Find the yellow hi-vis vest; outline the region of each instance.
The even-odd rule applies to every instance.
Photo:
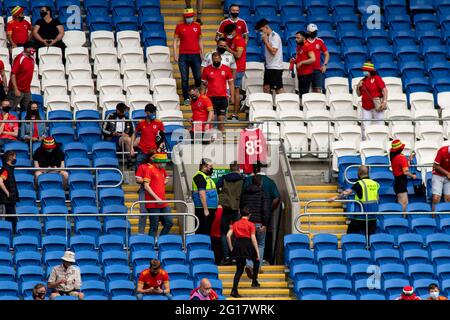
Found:
[[[378,204],[379,200],[379,196],[378,194],[379,188],[379,184],[375,181],[371,179],[365,178],[356,182],[362,187],[362,197],[360,198],[356,194],[354,199],[362,202],[363,206],[365,212],[378,212],[379,210]],[[366,220],[366,215],[355,215],[350,218],[360,220]],[[375,220],[376,216],[372,215],[368,215],[368,220]]]
[[[197,175],[201,175],[206,181],[206,199],[208,208],[216,209],[218,205],[218,195],[215,183],[212,178],[201,171],[199,171],[193,176],[192,185],[193,200],[194,202],[195,208],[203,208],[200,198],[199,191],[194,179]]]

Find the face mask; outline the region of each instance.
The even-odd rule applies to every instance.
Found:
[[[123,119],[125,117],[124,113],[123,115],[118,115],[119,120],[120,119]]]
[[[156,113],[155,115],[154,113],[149,115],[146,117],[150,120],[155,120],[156,118]]]
[[[212,168],[205,173],[205,174],[209,176],[211,176],[213,174],[213,170],[215,169]]]
[[[37,297],[40,299],[44,299],[45,297],[45,293],[37,293]]]
[[[40,12],[40,14],[41,18],[45,18],[47,16],[47,12]]]
[[[228,40],[229,39],[233,39],[235,37],[232,35],[227,35]]]
[[[194,18],[192,17],[188,18],[185,18],[185,20],[187,24],[191,24],[194,20]]]
[[[217,53],[218,51],[221,55],[222,54],[226,52],[226,49],[222,47],[217,47]]]
[[[239,13],[235,13],[234,12],[230,13],[230,16],[234,19],[236,19],[239,15]]]
[[[31,115],[35,115],[34,116],[38,115],[38,110],[31,110]]]
[[[12,166],[15,166],[17,162],[17,159],[13,159],[11,163]]]
[[[3,107],[2,109],[4,114],[5,113],[9,113],[10,109],[9,105],[8,107]]]
[[[309,35],[309,38],[312,39],[313,39],[317,37],[317,31],[313,31],[315,32],[311,32]]]
[[[16,19],[18,19],[18,21],[23,21],[25,17],[24,16],[20,16]]]
[[[370,76],[370,72],[367,71],[363,71],[363,75],[366,77]]]
[[[221,63],[222,62],[213,62],[213,66],[216,68],[220,67]]]
[[[302,40],[298,41],[295,42],[299,45],[303,45],[304,43],[304,41]]]
[[[191,98],[190,99],[194,101],[195,101],[199,98],[195,95],[193,95],[189,97]]]
[[[46,149],[46,152],[50,153],[53,152],[53,149]]]
[[[436,299],[439,297],[439,292],[431,292],[430,295],[431,298]]]

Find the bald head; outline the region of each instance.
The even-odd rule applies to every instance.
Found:
[[[205,297],[209,295],[211,291],[211,285],[210,281],[206,278],[203,278],[200,282],[200,290],[199,290],[204,297],[205,295]]]
[[[364,178],[368,178],[369,176],[369,170],[367,166],[363,165],[361,165],[358,169],[358,176],[360,179]]]

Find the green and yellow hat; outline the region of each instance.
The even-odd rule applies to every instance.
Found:
[[[11,11],[13,17],[14,17],[24,12],[24,9],[23,8],[19,6],[15,6]]]
[[[402,143],[401,140],[397,139],[392,141],[391,146],[390,152],[396,152],[404,149],[405,148],[405,144]]]
[[[193,8],[185,8],[183,13],[184,17],[193,17],[195,15],[194,10]]]
[[[375,68],[373,63],[372,63],[367,62],[363,64],[362,70],[365,71],[375,71]]]
[[[166,163],[171,162],[170,159],[168,159],[167,153],[157,153],[152,157],[152,161],[156,163]]]

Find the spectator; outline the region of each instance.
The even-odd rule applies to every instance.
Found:
[[[200,24],[201,25],[203,24],[201,20],[201,17],[203,9],[203,0],[198,0],[196,1],[197,17],[196,22]],[[186,8],[192,8],[191,2],[193,1],[189,0],[185,0]]]
[[[140,153],[137,157],[137,165],[147,158],[150,150],[164,151],[164,126],[162,122],[156,118],[156,114],[157,108],[152,104],[147,104],[145,108],[146,119],[139,122],[135,130],[132,135],[131,140],[131,144],[132,146],[136,145],[140,151]],[[131,148],[130,153],[131,157],[134,157],[135,153],[134,148]],[[141,133],[140,137],[136,139],[136,134]]]
[[[37,21],[33,28],[33,36],[37,43],[38,48],[47,47],[53,46],[61,48],[63,61],[65,56],[65,45],[62,40],[64,36],[64,27],[59,19],[53,17],[51,8],[47,6],[43,6],[40,10],[41,19],[37,20]]]
[[[224,28],[224,32],[227,34],[227,38],[231,40],[231,44],[227,47],[227,51],[231,53],[234,57],[236,61],[236,74],[234,77],[235,81],[234,83],[235,87],[234,106],[233,112],[231,120],[238,121],[239,119],[237,114],[240,107],[240,92],[242,88],[242,80],[245,74],[246,68],[246,41],[241,35],[237,34],[237,28],[236,24],[229,24]]]
[[[16,56],[13,62],[11,73],[11,78],[9,83],[8,98],[14,111],[17,111],[18,104],[20,106],[20,111],[25,111],[32,97],[31,94],[31,84],[33,77],[35,61],[34,56],[36,51],[31,42],[26,42],[24,45],[24,51]]]
[[[264,257],[265,244],[266,238],[266,232],[270,222],[271,214],[271,206],[269,197],[264,191],[262,184],[262,179],[261,175],[256,175],[251,177],[252,183],[245,188],[244,189],[240,198],[240,207],[241,211],[244,209],[248,210],[251,214],[250,221],[255,224],[256,232],[256,238],[258,245],[258,250],[261,257]],[[254,271],[252,261],[248,258],[245,270],[249,278],[252,279]]]
[[[403,212],[406,212],[406,208],[408,204],[407,181],[407,176],[413,179],[417,179],[416,174],[410,173],[409,168],[409,163],[406,157],[402,153],[405,147],[400,140],[397,139],[391,142],[390,158],[392,170],[394,177],[394,191],[396,194],[398,203],[402,205]],[[412,153],[409,158],[410,162],[413,158]]]
[[[271,90],[275,90],[276,94],[284,93],[282,77],[283,71],[283,51],[281,38],[277,33],[270,28],[269,23],[266,19],[260,19],[255,26],[255,30],[260,32],[262,41],[264,46],[265,58],[265,67],[263,87],[265,93],[271,93]]]
[[[2,110],[2,114],[0,114],[0,120],[5,121],[0,123],[0,146],[4,146],[6,144],[10,142],[17,141],[19,130],[19,125],[17,121],[17,117],[13,114],[10,113],[11,107],[10,109],[10,104],[9,100],[4,99],[1,103]]]
[[[367,61],[362,68],[365,77],[357,84],[357,95],[362,97],[362,115],[364,120],[362,124],[363,134],[363,139],[365,139],[365,128],[369,125],[372,119],[377,120],[374,124],[382,124],[382,120],[384,120],[384,110],[386,109],[387,97],[388,93],[384,82],[375,69],[373,64],[369,61]]]
[[[33,143],[42,141],[46,136],[46,127],[45,123],[38,123],[33,121],[37,120],[41,120],[39,110],[38,103],[35,101],[31,101],[28,106],[26,111],[25,120],[29,120],[31,122],[22,122],[20,130],[21,132],[21,139],[28,143],[32,141]]]
[[[161,268],[160,260],[155,259],[150,260],[150,267],[144,270],[140,273],[138,281],[137,294],[138,299],[142,300],[144,295],[164,295],[170,299],[171,299],[169,277],[167,272]]]
[[[31,30],[32,26],[25,18],[24,14],[24,10],[21,6],[16,6],[11,10],[12,16],[12,20],[7,23],[7,29],[6,27],[8,41],[10,42],[12,48],[21,47],[28,41],[31,40]]]
[[[52,291],[50,299],[54,299],[59,296],[71,296],[76,297],[80,300],[84,299],[84,295],[81,291],[82,281],[81,277],[80,268],[75,265],[75,253],[70,251],[65,251],[60,265],[53,267],[50,275],[48,281],[48,288],[53,290]]]
[[[299,95],[301,100],[302,95],[308,93],[311,85],[313,81],[313,65],[316,59],[313,46],[308,43],[310,42],[305,42],[307,36],[305,32],[301,31],[296,33],[296,41],[297,45],[296,52],[295,64],[297,69],[297,74],[299,85]]]
[[[200,234],[210,235],[212,222],[214,221],[216,211],[218,204],[218,196],[215,183],[211,177],[213,173],[213,168],[212,161],[204,158],[201,162],[199,169],[193,176],[192,185],[193,200],[195,208],[195,214],[199,220],[199,225],[197,233]]]
[[[134,130],[132,122],[120,121],[123,120],[129,120],[129,118],[126,114],[128,107],[123,103],[118,103],[116,107],[116,111],[110,114],[106,118],[106,120],[115,120],[115,122],[104,122],[102,129],[105,140],[114,142],[120,149],[122,151],[124,151],[130,154],[132,149],[131,138],[134,132]],[[131,156],[129,156],[128,161],[128,166],[131,167]]]
[[[252,287],[261,287],[257,280],[260,261],[260,256],[257,242],[255,234],[255,225],[249,221],[250,217],[250,212],[244,208],[241,212],[241,219],[233,224],[227,235],[227,241],[233,257],[236,259],[236,270],[233,282],[233,286],[230,295],[236,298],[241,298],[241,296],[238,292],[238,285],[246,264],[246,259],[252,259],[254,266],[254,271],[252,275]],[[234,234],[234,243],[232,243],[232,237]]]
[[[47,293],[45,285],[41,283],[39,283],[34,286],[32,294],[33,300],[46,300],[46,293]]]
[[[200,93],[199,89],[195,86],[191,86],[189,90],[189,94],[190,98],[192,113],[192,126],[191,133],[193,140],[195,137],[195,133],[199,132],[203,133],[209,130],[213,126],[210,124],[206,124],[203,122],[210,122],[214,121],[214,111],[212,102],[210,98],[205,95]]]
[[[411,286],[405,286],[402,291],[402,295],[401,293],[400,297],[396,298],[396,300],[422,300],[421,298],[416,295],[416,293],[414,293],[414,288]]]
[[[218,51],[221,55],[221,63],[231,69],[233,73],[233,77],[235,77],[236,67],[236,62],[234,56],[228,51],[227,50],[227,40],[224,38],[219,38],[217,41],[217,45],[216,50],[207,53],[204,58],[201,65],[201,73],[203,73],[204,68],[213,64],[212,57],[213,53]]]
[[[429,285],[428,289],[430,297],[426,300],[449,300],[445,297],[440,295],[440,291],[438,285],[434,283]]]
[[[218,296],[216,292],[213,290],[210,282],[207,278],[203,278],[200,282],[200,286],[191,291],[190,298],[190,300],[218,300]]]
[[[213,250],[215,258],[215,264],[219,265],[224,259],[224,250],[222,246],[222,235],[221,224],[223,212],[223,208],[219,204],[216,210],[214,219],[211,226],[211,230],[210,234],[212,250]],[[226,243],[226,237],[225,239],[225,245]],[[226,249],[228,252],[228,247]]]
[[[168,176],[166,171],[162,165],[170,162],[165,153],[158,153],[154,150],[151,150],[147,161],[148,167],[145,171],[144,179],[145,199],[147,201],[166,201],[165,187],[168,182]],[[162,223],[163,227],[160,235],[168,234],[173,225],[172,218],[168,215],[164,215],[158,216],[154,215],[149,217],[150,221],[150,228],[149,235],[156,237],[160,219]],[[155,213],[170,214],[170,208],[166,202],[155,202],[153,203],[147,203],[146,208],[148,213]],[[139,230],[145,229],[146,218],[140,216],[139,223]]]
[[[323,74],[326,72],[327,67],[330,57],[328,50],[323,40],[317,37],[318,27],[314,24],[309,24],[307,27],[307,41],[309,45],[313,48],[315,55],[315,61],[313,64],[313,78],[312,80],[313,92],[322,93]],[[323,65],[321,65],[321,53],[325,54],[324,55]]]
[[[444,198],[445,202],[450,202],[450,146],[444,146],[439,149],[435,158],[433,166],[432,185],[432,211],[435,212],[435,207],[441,200],[442,193],[444,193]]]
[[[7,78],[6,75],[4,62],[1,59],[0,61],[0,101],[2,101],[5,99],[6,99],[7,94],[7,90],[5,86],[5,82],[7,82]]]
[[[138,193],[138,201],[145,201],[145,197],[144,178],[146,176],[146,172],[149,166],[150,157],[147,157],[147,159],[138,165],[135,175],[136,183],[141,186],[140,187]],[[138,225],[138,233],[140,234],[144,234],[145,232],[145,228],[147,217],[148,216],[143,216],[139,218],[139,221],[141,221]],[[144,202],[145,203],[140,203],[140,213],[146,213],[147,211],[146,207],[146,203]],[[142,219],[143,221],[140,220]]]
[[[248,42],[248,28],[246,23],[244,19],[239,18],[240,7],[236,4],[231,4],[229,8],[229,18],[224,20],[220,23],[219,27],[216,33],[216,38],[224,37],[225,35],[225,30],[224,32],[225,27],[231,24],[235,24],[236,26],[236,33],[241,36],[245,39],[246,43]]]
[[[43,139],[40,147],[34,152],[33,159],[35,168],[39,168],[39,170],[35,171],[35,175],[36,179],[43,173],[57,173],[61,174],[63,178],[63,183],[65,187],[68,179],[68,172],[64,170],[57,171],[53,170],[44,170],[47,168],[65,168],[64,155],[60,145],[56,143],[55,139],[50,136]]]
[[[239,213],[241,194],[244,182],[244,177],[240,172],[240,168],[238,163],[235,161],[230,164],[231,173],[225,175],[218,180],[217,187],[219,194],[219,204],[223,209],[221,225],[221,236],[223,256],[222,265],[226,265],[231,264],[230,254],[227,243],[226,236],[231,225],[239,219]]]
[[[337,196],[330,198],[329,201],[334,201],[350,195],[354,190],[355,194],[355,200],[360,201],[363,205],[364,212],[378,212],[379,190],[379,185],[376,181],[369,179],[369,170],[367,166],[361,165],[358,169],[358,180],[351,189],[347,189]],[[362,214],[363,215],[352,215],[350,220],[351,220],[347,230],[347,234],[366,234],[366,215]],[[376,232],[376,215],[371,215],[367,218],[368,222],[368,234],[370,235]]]
[[[196,87],[200,87],[201,83],[201,75],[200,71],[203,52],[203,48],[202,33],[200,24],[194,21],[194,12],[192,8],[184,9],[184,22],[177,25],[175,31],[173,44],[174,54],[174,61],[178,63],[182,81],[182,89],[184,101],[184,105],[190,105],[188,93],[189,85],[189,68],[191,69],[195,82]]]
[[[2,162],[3,166],[0,170],[0,212],[3,214],[7,214],[16,215],[16,204],[19,200],[19,195],[15,178],[15,174],[16,154],[14,151],[8,151],[3,155]],[[16,230],[15,229],[17,218],[15,217],[11,217],[4,220],[12,222],[12,230]]]
[[[230,68],[221,63],[221,57],[220,53],[216,52],[212,54],[213,65],[204,68],[202,75],[202,85],[201,92],[204,93],[206,89],[206,94],[211,100],[214,107],[214,111],[218,121],[221,122],[225,121],[228,107],[227,82],[230,89],[231,101],[232,105],[234,102],[234,85],[233,76]],[[217,128],[222,132],[224,132],[224,124],[220,123]]]

